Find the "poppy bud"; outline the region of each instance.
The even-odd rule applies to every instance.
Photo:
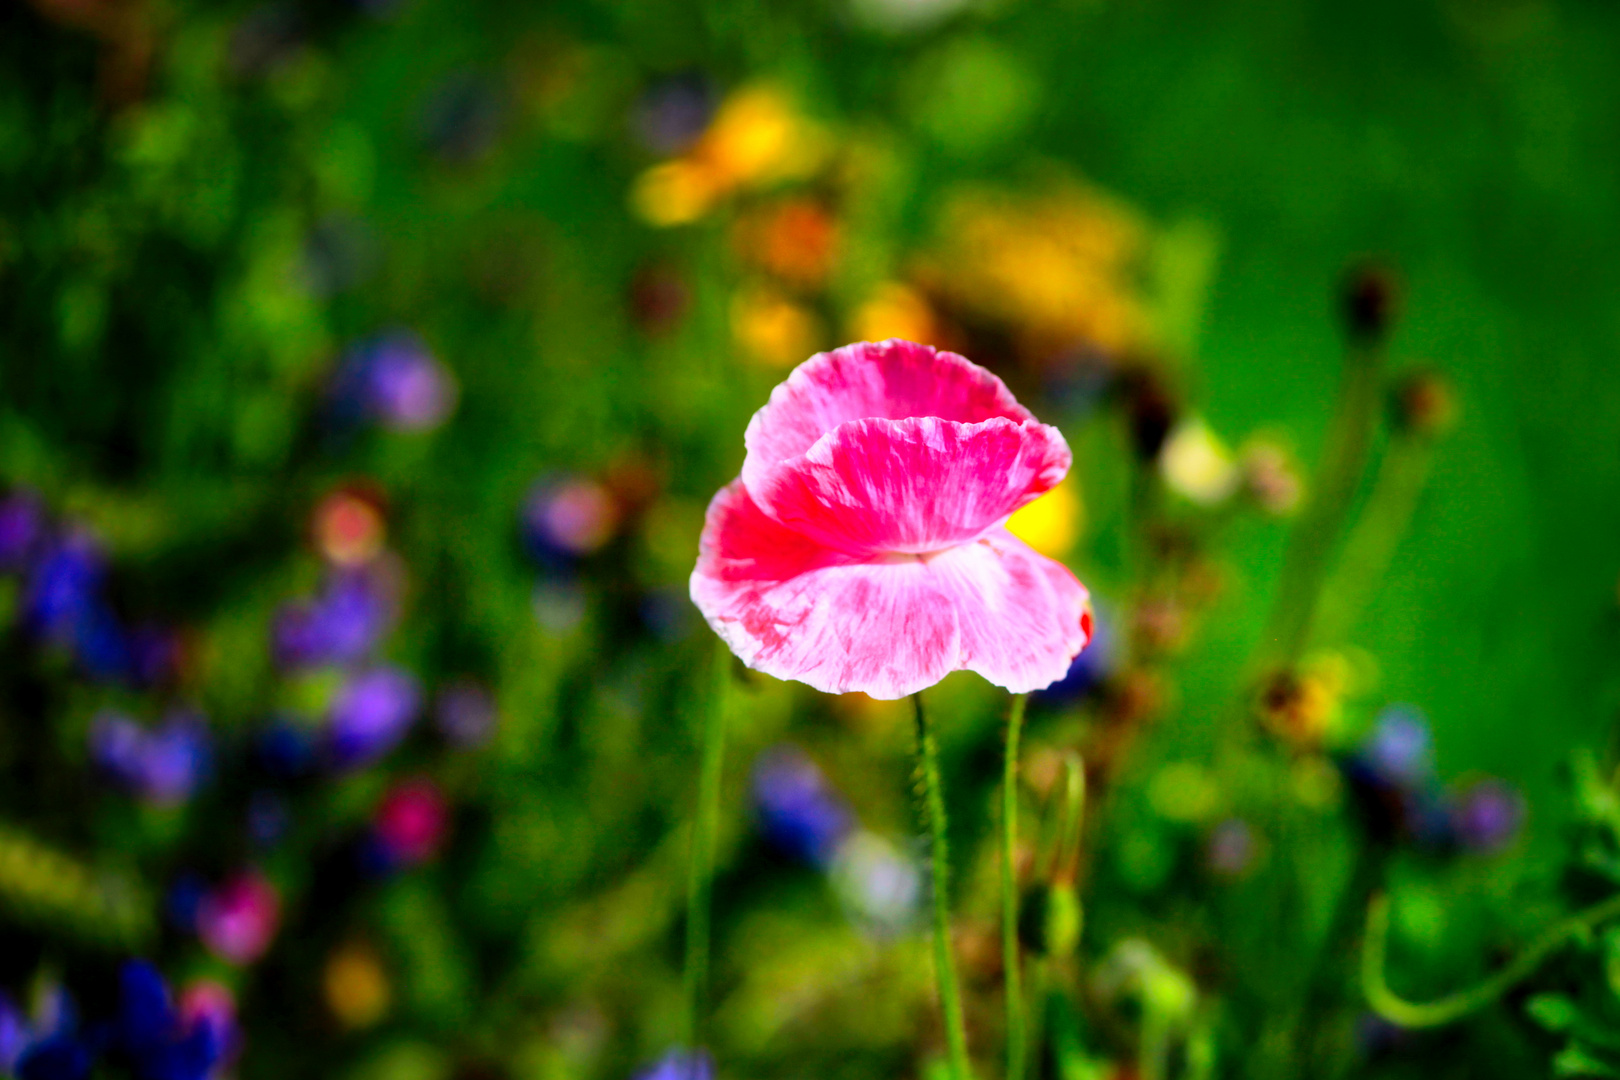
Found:
[[[1355,265],[1347,275],[1341,296],[1341,312],[1347,335],[1353,344],[1370,345],[1381,343],[1387,336],[1399,314],[1400,290],[1395,274],[1387,267],[1377,263],[1368,262]]]
[[[1456,399],[1448,381],[1441,374],[1431,371],[1419,371],[1406,376],[1396,387],[1394,397],[1395,420],[1402,430],[1423,437],[1432,437],[1444,434],[1455,424],[1457,410]]]
[[[1084,923],[1083,908],[1073,884],[1065,880],[1048,885],[1041,885],[1025,894],[1019,920],[1019,937],[1026,947],[1040,954],[1056,957],[1072,956],[1078,947]]]

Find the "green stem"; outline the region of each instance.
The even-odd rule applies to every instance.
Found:
[[[1402,433],[1393,440],[1381,464],[1365,509],[1347,538],[1339,564],[1324,586],[1310,637],[1330,646],[1348,635],[1366,602],[1387,571],[1423,491],[1433,454],[1433,441],[1420,435]]]
[[[971,1080],[972,1074],[968,1053],[959,982],[951,948],[948,887],[948,855],[945,805],[939,768],[937,738],[920,693],[912,695],[915,710],[919,763],[923,784],[923,812],[930,831],[935,963],[937,983],[945,1025],[952,1080]]]
[[[1017,926],[1019,903],[1015,866],[1017,835],[1019,742],[1028,694],[1015,694],[1012,698],[1007,727],[1004,767],[1002,819],[1002,879],[1004,972],[1007,1039],[1007,1080],[1023,1080],[1026,1056],[1026,1035]]]
[[[1620,894],[1612,897],[1554,924],[1516,958],[1492,976],[1467,989],[1427,1003],[1410,1002],[1396,995],[1387,984],[1385,968],[1390,903],[1385,895],[1377,895],[1369,904],[1362,967],[1363,990],[1372,1009],[1387,1020],[1407,1028],[1437,1027],[1455,1021],[1491,1003],[1536,970],[1546,958],[1569,941],[1591,931],[1595,926],[1620,916]]]
[[[1334,417],[1331,422],[1322,459],[1299,522],[1291,538],[1262,649],[1271,652],[1279,665],[1290,669],[1303,653],[1323,575],[1343,528],[1355,491],[1363,472],[1378,413],[1383,350],[1380,346],[1352,347],[1346,355]]]
[[[720,812],[720,792],[726,733],[725,702],[730,675],[731,655],[724,643],[718,643],[711,691],[704,713],[698,799],[691,842],[687,895],[687,931],[684,981],[685,1011],[685,1046],[692,1050],[702,1045],[704,1005],[707,989],[710,943],[710,912],[714,857]]]

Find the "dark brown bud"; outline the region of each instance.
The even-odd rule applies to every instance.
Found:
[[[1345,280],[1341,301],[1345,331],[1353,343],[1364,345],[1377,344],[1386,338],[1400,314],[1401,288],[1395,273],[1385,265],[1374,262],[1365,262],[1352,267]]]
[[[1141,461],[1150,462],[1155,461],[1177,419],[1177,409],[1168,391],[1155,375],[1143,368],[1128,373],[1121,378],[1120,385],[1131,433],[1132,443]]]
[[[1395,388],[1393,404],[1396,422],[1401,429],[1420,436],[1433,437],[1445,434],[1455,424],[1457,412],[1456,398],[1448,380],[1437,372],[1426,370],[1411,373],[1402,378]]]

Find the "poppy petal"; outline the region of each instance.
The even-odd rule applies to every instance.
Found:
[[[1000,416],[1018,423],[1033,419],[997,376],[959,355],[895,338],[883,342],[854,344],[810,357],[773,390],[769,402],[752,417],[745,433],[746,457],[741,476],[752,491],[767,468],[807,452],[821,437],[846,421],[869,418],[898,419],[928,416],[970,424]]]
[[[740,481],[722,490],[710,505],[698,562],[691,579],[691,597],[711,626],[747,665],[772,676],[800,681],[828,693],[862,691],[875,698],[895,699],[930,686],[956,667],[960,650],[956,612],[946,588],[923,560],[909,555],[862,559],[824,547],[763,514]]]
[[[1065,566],[1036,552],[1004,529],[997,529],[975,542],[958,546],[928,559],[931,571],[949,588],[957,615],[962,655],[957,663],[1016,694],[1042,689],[1064,678],[1075,656],[1089,643],[1092,627],[1088,591]]]
[[[1058,430],[1032,420],[1019,423],[1001,417],[970,424],[929,417],[898,420],[866,419],[845,422],[818,440],[806,453],[763,471],[756,480],[745,480],[752,498],[765,513],[821,545],[861,556],[879,552],[929,553],[976,538],[1061,481],[1071,463],[1070,451]]]

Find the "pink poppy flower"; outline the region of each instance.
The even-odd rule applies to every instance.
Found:
[[[861,691],[875,698],[895,699],[934,684],[952,670],[969,669],[1014,692],[1037,690],[1062,678],[1091,635],[1088,592],[1066,567],[1032,550],[1003,527],[1009,515],[1058,483],[1070,467],[1071,454],[1060,432],[1035,420],[994,375],[956,354],[898,340],[819,353],[794,371],[748,424],[742,475],[711,501],[690,586],[693,600],[715,631],[749,667],[831,693]]]

